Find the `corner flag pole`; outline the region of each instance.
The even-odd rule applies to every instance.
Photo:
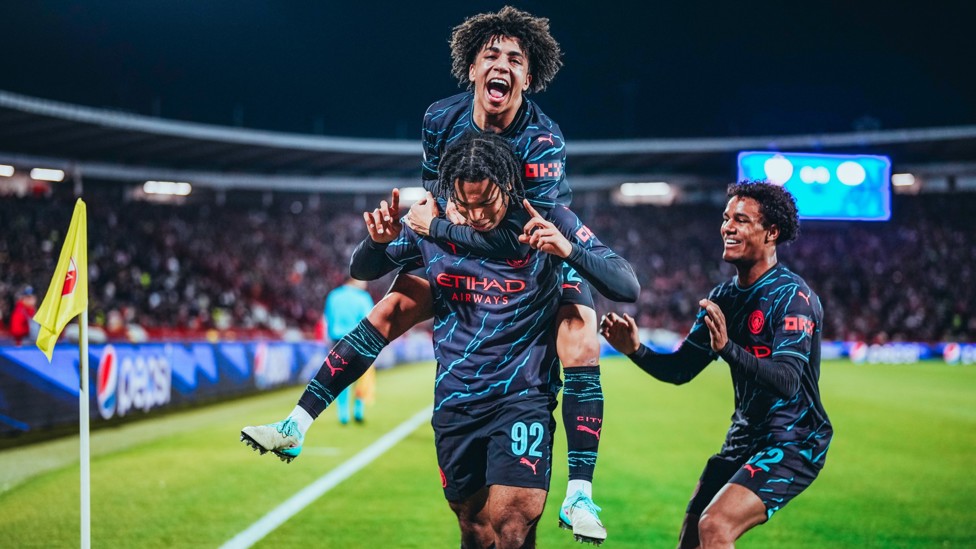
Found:
[[[79,364],[80,386],[79,404],[80,420],[80,479],[81,549],[90,549],[90,475],[89,394],[88,333],[88,312],[87,307],[81,314],[79,320],[79,345],[80,359]]]
[[[90,471],[89,448],[89,420],[88,325],[88,273],[87,250],[87,207],[80,197],[76,202],[69,227],[53,277],[47,293],[34,317],[40,327],[36,344],[50,362],[53,357],[54,347],[65,327],[72,318],[79,316],[79,386],[81,489],[81,548],[90,549]]]

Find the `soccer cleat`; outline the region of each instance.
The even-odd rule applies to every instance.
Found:
[[[559,526],[564,529],[572,530],[576,541],[601,545],[606,539],[608,533],[599,518],[598,512],[602,509],[580,490],[572,495],[567,497],[562,504],[559,515]]]
[[[293,419],[288,418],[276,423],[257,426],[247,426],[241,430],[241,441],[263,454],[269,451],[275,454],[283,461],[289,463],[301,453],[304,436],[300,432],[296,423]]]

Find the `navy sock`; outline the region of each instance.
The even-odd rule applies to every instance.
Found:
[[[319,414],[337,398],[341,391],[353,383],[366,372],[381,350],[389,343],[367,319],[363,319],[354,329],[336,343],[327,356],[321,368],[307,386],[298,403],[313,418],[317,418]]]
[[[567,438],[569,469],[569,480],[577,479],[592,481],[597,458],[599,444],[603,423],[604,401],[600,376],[600,367],[594,366],[572,367],[564,368],[565,383],[563,388],[562,415]]]

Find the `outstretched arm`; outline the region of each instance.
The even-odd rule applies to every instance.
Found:
[[[652,376],[661,381],[678,385],[686,383],[698,375],[713,359],[707,351],[685,341],[675,353],[667,354],[656,353],[639,342],[637,322],[629,315],[620,316],[615,313],[609,313],[602,318],[600,328],[601,333],[614,348],[626,355],[639,367]]]
[[[523,205],[531,217],[525,225],[519,240],[535,249],[561,257],[574,268],[604,296],[615,301],[626,302],[635,302],[639,296],[640,286],[632,267],[628,262],[599,241],[593,233],[580,222],[577,216],[565,207],[558,206],[550,212],[551,221],[543,217],[526,199]]]

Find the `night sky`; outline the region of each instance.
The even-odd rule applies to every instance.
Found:
[[[533,97],[562,128],[568,139],[707,137],[789,134],[976,124],[975,2],[890,2],[656,2],[564,1],[510,3],[551,20],[552,32],[563,48],[565,65],[548,90]],[[6,1],[3,8],[4,29],[0,36],[0,89],[44,98],[173,119],[291,132],[417,140],[424,111],[431,102],[460,90],[450,74],[448,39],[452,27],[469,15],[502,7],[501,2],[472,2],[190,1]]]

